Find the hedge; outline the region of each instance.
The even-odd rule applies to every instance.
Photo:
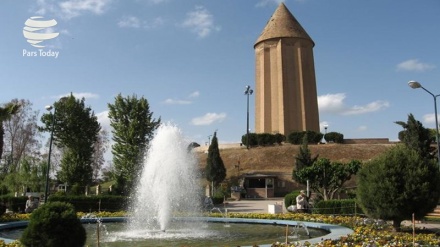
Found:
[[[298,145],[303,144],[303,138],[306,134],[307,135],[307,139],[309,144],[315,144],[320,143],[323,137],[323,134],[319,132],[311,131],[302,131],[300,132],[294,132],[290,133],[287,137],[287,141],[292,144]]]
[[[357,205],[356,200],[352,199],[344,199],[342,200],[331,200],[323,201],[325,200],[319,201],[315,206],[314,204],[313,213],[320,214],[329,214],[344,215],[348,215],[363,214],[361,208]]]
[[[48,198],[48,202],[53,202],[57,201],[62,202],[66,202],[70,203],[74,206],[76,211],[81,212],[90,212],[105,211],[112,212],[117,211],[126,210],[128,205],[128,198],[123,196],[106,195],[94,196],[90,197],[84,196],[63,196],[53,195]]]

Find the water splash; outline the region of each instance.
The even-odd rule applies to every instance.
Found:
[[[293,231],[291,233],[291,238],[297,239],[300,238],[300,230],[302,227],[305,231],[306,235],[310,238],[311,236],[309,231],[307,227],[304,223],[300,222],[298,222],[296,226],[293,226]]]
[[[148,150],[141,175],[134,196],[134,202],[132,206],[132,216],[129,222],[129,229],[134,230],[145,229],[165,231],[169,225],[171,219],[174,214],[187,214],[194,213],[200,209],[200,196],[201,186],[199,185],[196,171],[197,167],[197,158],[189,147],[189,142],[185,140],[181,131],[175,126],[168,124],[163,124],[158,128],[154,137]]]

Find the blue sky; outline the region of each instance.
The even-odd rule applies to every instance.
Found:
[[[254,55],[253,45],[280,2],[276,0],[224,0],[220,1],[182,0],[1,0],[0,5],[0,29],[2,40],[0,48],[0,105],[14,98],[31,100],[34,109],[44,113],[45,106],[70,93],[86,98],[86,104],[94,110],[104,128],[110,130],[106,104],[113,103],[116,94],[144,96],[148,101],[154,117],[176,124],[189,139],[203,145],[216,129],[220,143],[238,143],[242,134],[246,133],[246,97],[243,93],[247,84],[255,88]],[[396,140],[401,127],[393,122],[406,120],[410,112],[428,128],[435,128],[433,98],[421,89],[413,90],[406,84],[410,80],[416,80],[433,93],[440,95],[440,0],[376,0],[364,1],[342,0],[285,0],[285,4],[315,42],[314,52],[321,126],[328,125],[328,130],[343,133],[345,138],[386,138]],[[46,20],[56,19],[57,24],[45,31],[60,34],[55,38],[44,41],[42,51],[58,52],[58,58],[44,56],[23,37],[23,30],[27,18],[41,15]],[[254,97],[250,96],[250,130],[254,131]]]

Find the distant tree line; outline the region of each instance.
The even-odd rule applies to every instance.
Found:
[[[45,179],[48,169],[49,134],[53,133],[53,140],[50,169],[50,189],[59,184],[67,184],[67,193],[79,195],[84,194],[87,188],[103,181],[117,181],[113,187],[116,194],[128,196],[141,168],[145,151],[154,131],[160,123],[160,118],[156,120],[149,108],[148,101],[143,97],[139,98],[135,95],[131,96],[116,96],[114,104],[108,104],[114,144],[112,145],[113,161],[104,167],[105,162],[104,155],[109,147],[109,132],[101,127],[94,112],[86,103],[84,98],[79,99],[71,94],[54,101],[52,112],[44,112],[41,116],[39,111],[32,110],[32,103],[27,100],[14,99],[7,103],[0,106],[0,195],[15,194],[20,195],[30,192],[43,192],[45,188]],[[37,123],[40,117],[42,126]],[[45,136],[47,143],[43,142]]]

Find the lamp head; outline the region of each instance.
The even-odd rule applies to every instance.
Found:
[[[246,89],[244,93],[246,95],[250,95],[254,92],[253,91],[249,85],[248,86],[247,84]]]
[[[416,81],[409,81],[408,84],[411,88],[415,89],[420,88],[422,87],[420,83]]]
[[[54,108],[53,107],[52,105],[49,105],[45,106],[45,108],[46,110],[50,111]]]

